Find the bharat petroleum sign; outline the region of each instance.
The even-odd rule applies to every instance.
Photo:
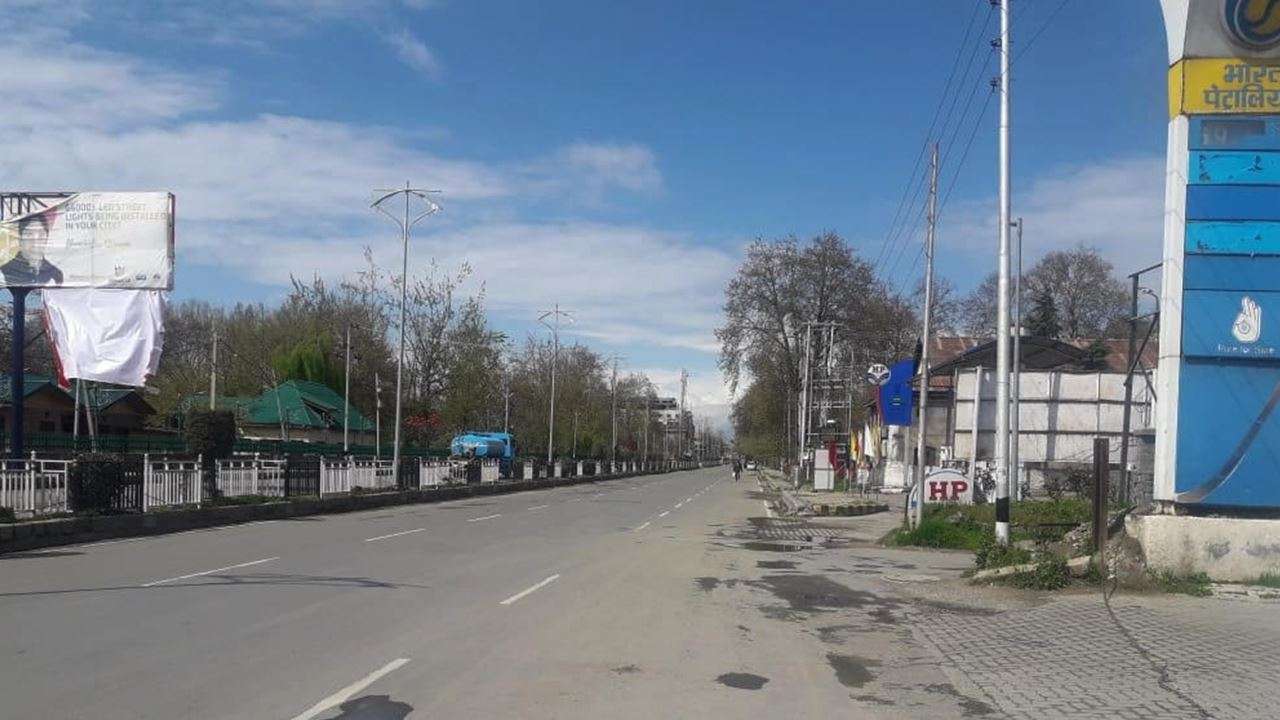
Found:
[[[1280,0],[1223,0],[1222,22],[1231,39],[1243,47],[1255,50],[1267,50],[1280,45]]]
[[[1280,0],[1161,0],[1169,47],[1169,120],[1156,419],[1155,499],[1166,503],[1227,508],[1280,508],[1280,483],[1275,480],[1280,458],[1280,309]]]

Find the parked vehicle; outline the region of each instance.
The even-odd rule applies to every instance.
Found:
[[[466,464],[469,468],[473,466],[478,469],[480,460],[489,459],[498,459],[502,477],[510,477],[515,454],[514,440],[512,434],[501,432],[468,431],[454,437],[450,444],[450,459],[455,462]]]

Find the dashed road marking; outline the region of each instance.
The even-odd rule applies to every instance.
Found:
[[[411,661],[407,658],[398,658],[379,669],[354,682],[320,701],[307,710],[293,718],[293,720],[310,720],[332,708],[340,705],[381,678]]]
[[[669,513],[669,511],[662,511],[658,516],[659,518],[667,516]]]
[[[549,505],[546,504],[535,506],[528,508],[529,511],[533,511],[543,509],[549,507]]]
[[[142,585],[141,587],[147,588],[175,581],[210,575],[229,570],[257,565],[280,559],[278,555],[271,557],[257,560],[189,574],[155,581]]]
[[[510,605],[557,580],[561,575],[555,574],[530,587],[500,602],[501,605]]]
[[[496,518],[501,517],[501,514],[493,514],[491,515],[469,519],[468,518],[467,522],[477,522]]]
[[[651,524],[650,521],[646,521],[641,525],[636,528],[635,527],[635,531],[640,531],[646,528]]]
[[[399,532],[383,535],[365,539],[364,542],[371,542],[422,532],[426,531],[426,528],[418,528],[415,529]]]

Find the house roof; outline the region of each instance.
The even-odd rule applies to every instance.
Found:
[[[96,411],[101,412],[122,403],[127,405],[137,413],[147,415],[154,414],[155,410],[135,388],[95,384],[91,392],[86,393],[87,401]],[[73,395],[59,387],[55,379],[47,375],[28,373],[24,375],[24,397],[30,397],[37,392],[50,391],[59,394],[69,403],[75,403]],[[11,374],[0,374],[0,405],[7,405],[11,403],[12,394],[10,380]]]
[[[259,425],[279,425],[282,412],[286,423],[292,427],[327,429],[342,428],[344,399],[328,386],[316,382],[300,380],[288,380],[244,404],[245,419],[248,424]],[[373,431],[374,423],[360,413],[356,406],[350,405],[349,428],[355,431]]]

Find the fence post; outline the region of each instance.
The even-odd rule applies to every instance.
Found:
[[[149,454],[143,453],[143,471],[142,475],[141,496],[142,511],[146,513],[149,507],[148,494],[148,489],[150,477],[150,471]]]
[[[1094,541],[1095,549],[1099,556],[1100,567],[1107,540],[1107,502],[1109,491],[1109,473],[1110,459],[1109,440],[1105,438],[1095,438],[1093,449],[1093,466],[1094,484],[1093,507]]]

